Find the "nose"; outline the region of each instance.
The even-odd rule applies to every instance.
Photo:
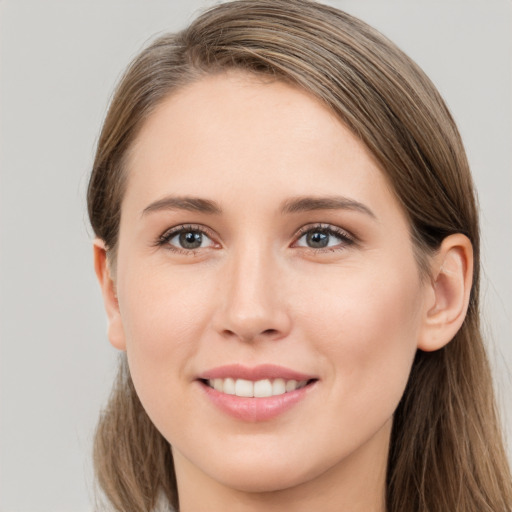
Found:
[[[276,340],[286,337],[291,329],[291,319],[289,313],[283,274],[280,270],[276,257],[268,250],[246,246],[237,253],[232,255],[224,270],[225,272],[219,290],[220,294],[219,301],[214,320],[215,328],[224,338],[230,338],[248,342],[265,339]]]

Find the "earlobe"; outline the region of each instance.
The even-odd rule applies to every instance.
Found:
[[[93,247],[94,253],[94,263],[96,275],[98,279],[104,300],[104,304],[108,322],[108,337],[111,344],[116,348],[120,350],[125,350],[126,346],[123,326],[116,291],[115,282],[111,274],[111,270],[108,263],[106,248],[103,240],[95,239]]]
[[[473,254],[471,242],[464,234],[453,234],[444,239],[438,251],[432,259],[431,270],[432,276],[428,291],[428,298],[425,308],[422,330],[418,344],[418,348],[424,351],[434,351],[441,348],[451,341],[462,325],[467,311],[472,284],[473,266]]]

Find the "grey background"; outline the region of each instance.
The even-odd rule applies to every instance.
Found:
[[[92,511],[92,477],[89,453],[95,421],[109,391],[117,356],[106,340],[106,322],[92,267],[91,236],[85,212],[84,195],[95,143],[113,86],[126,64],[154,33],[180,29],[202,8],[215,2],[158,0],[0,0],[0,313],[0,512]],[[512,97],[512,3],[508,0],[342,0],[329,2],[368,21],[394,40],[426,70],[446,99],[462,131],[479,192],[482,212],[485,322],[507,434],[512,440],[512,345]]]

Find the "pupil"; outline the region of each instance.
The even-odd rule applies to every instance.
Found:
[[[328,246],[328,241],[329,235],[324,232],[318,231],[307,234],[307,241],[309,246],[315,248],[322,248]]]
[[[202,234],[197,232],[188,232],[182,233],[179,237],[180,243],[184,248],[191,249],[197,248],[201,246],[202,240]]]

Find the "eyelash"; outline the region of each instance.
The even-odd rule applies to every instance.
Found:
[[[355,237],[346,231],[336,226],[328,224],[320,223],[302,226],[294,236],[295,240],[292,246],[296,246],[299,240],[309,233],[316,232],[321,232],[330,236],[334,236],[341,240],[336,246],[331,246],[320,248],[316,248],[304,246],[298,246],[306,250],[316,253],[334,252],[342,250],[349,246],[353,245],[356,241]],[[155,246],[165,246],[165,248],[173,252],[190,256],[196,255],[201,248],[193,249],[186,249],[171,245],[170,242],[176,236],[184,233],[193,232],[206,235],[215,245],[213,233],[203,225],[188,224],[174,227],[163,233],[156,241]]]
[[[341,240],[340,243],[335,246],[331,246],[322,248],[318,248],[299,246],[315,253],[335,252],[343,250],[349,246],[353,245],[356,241],[355,237],[344,229],[328,224],[318,223],[316,224],[306,225],[300,228],[296,234],[294,245],[303,237],[308,233],[321,232],[330,236],[334,236]]]
[[[166,231],[158,238],[155,244],[157,246],[165,246],[166,249],[176,253],[192,256],[196,255],[199,249],[185,249],[174,246],[169,243],[176,236],[184,233],[193,232],[200,233],[207,236],[213,242],[214,234],[204,226],[193,224],[187,224],[178,226],[177,226]]]

